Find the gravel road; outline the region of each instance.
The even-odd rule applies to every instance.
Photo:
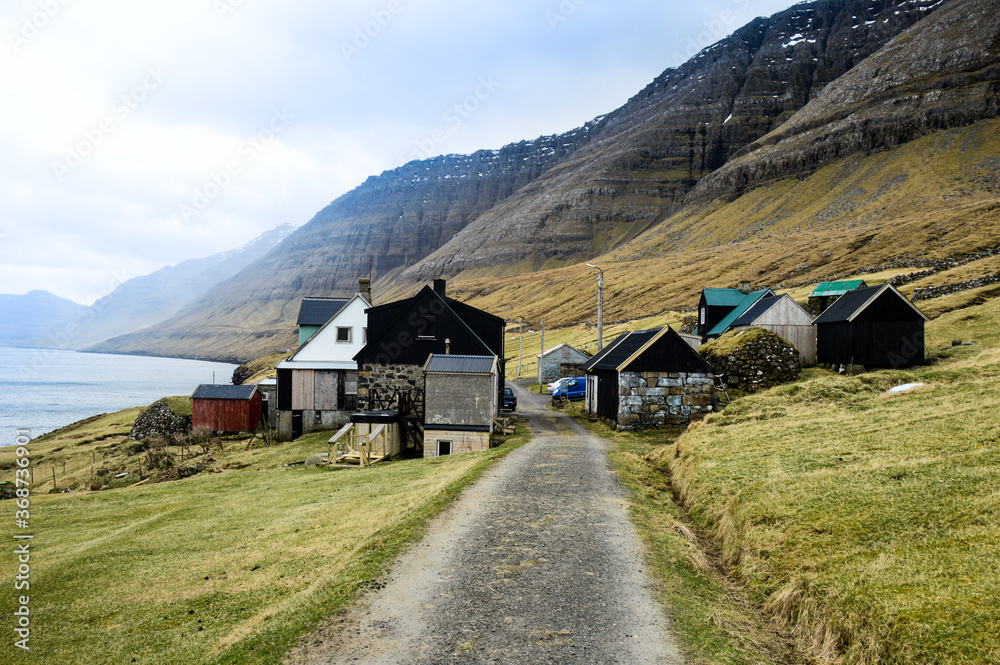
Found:
[[[542,409],[539,398],[516,387],[522,417],[529,418],[536,439],[510,455],[472,487],[432,525],[426,538],[397,560],[384,588],[373,592],[346,615],[334,619],[305,639],[286,662],[313,665],[324,663],[418,664],[457,663],[588,663],[683,663],[669,633],[668,622],[652,599],[637,536],[627,518],[623,494],[609,468],[604,442],[566,417]]]

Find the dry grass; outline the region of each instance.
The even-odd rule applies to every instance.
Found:
[[[392,558],[406,545],[419,539],[424,524],[473,479],[528,437],[522,436],[500,449],[434,459],[391,462],[363,469],[283,467],[283,461],[300,461],[310,453],[325,451],[329,433],[318,433],[286,445],[248,450],[235,444],[213,455],[249,468],[202,474],[182,481],[102,491],[46,494],[37,486],[31,496],[32,567],[31,571],[32,663],[277,663],[297,638],[379,578]],[[64,435],[91,438],[122,428],[136,409],[76,425]],[[65,441],[58,432],[29,444],[33,457],[50,458]],[[0,502],[0,519],[13,524],[14,501]],[[11,614],[14,593],[0,598],[0,613]],[[3,557],[3,571],[13,564],[13,557]],[[3,461],[14,452],[2,450]]]
[[[741,399],[687,432],[677,443],[678,457],[670,463],[675,485],[694,520],[718,542],[722,556],[748,590],[750,597],[793,631],[800,646],[819,660],[849,663],[985,663],[1000,660],[1000,609],[994,601],[1000,590],[1000,447],[1000,416],[995,408],[1000,390],[999,302],[946,315],[929,326],[928,345],[946,356],[937,366],[905,372],[880,372],[848,378],[812,369],[800,381]],[[887,395],[888,387],[915,380],[926,382],[925,387],[904,395]],[[974,347],[950,348],[955,337],[978,342]]]

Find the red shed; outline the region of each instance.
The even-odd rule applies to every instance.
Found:
[[[192,429],[205,429],[221,432],[253,432],[262,420],[262,396],[256,385],[241,386],[201,384],[192,395],[193,404]]]

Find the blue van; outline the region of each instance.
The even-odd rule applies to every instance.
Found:
[[[585,399],[586,393],[586,377],[575,377],[561,384],[558,389],[552,396],[553,401],[558,401],[565,399],[572,401]]]

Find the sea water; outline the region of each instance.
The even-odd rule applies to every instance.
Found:
[[[32,438],[91,416],[132,407],[148,405],[162,397],[191,394],[200,383],[230,384],[235,365],[201,361],[153,357],[85,353],[73,351],[0,347],[0,445],[13,445],[17,428],[29,428]]]

